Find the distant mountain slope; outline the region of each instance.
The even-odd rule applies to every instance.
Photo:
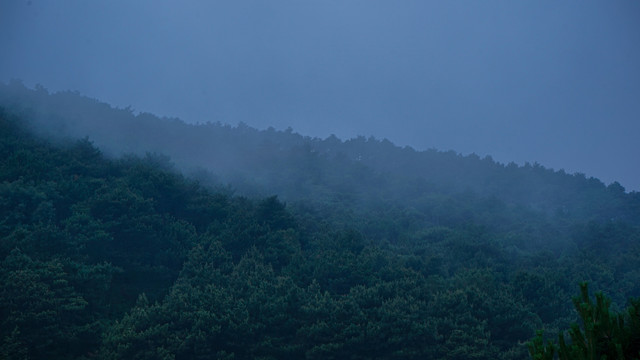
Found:
[[[128,153],[143,155],[148,152],[168,155],[179,168],[191,172],[207,172],[222,183],[230,183],[241,193],[276,194],[287,200],[332,196],[357,201],[383,200],[406,204],[434,194],[460,194],[466,192],[481,198],[494,198],[508,205],[520,206],[574,219],[606,220],[615,219],[640,223],[640,193],[628,193],[617,183],[606,186],[599,180],[581,175],[549,170],[538,164],[519,166],[498,164],[488,157],[482,159],[474,155],[462,156],[453,152],[423,151],[397,147],[388,141],[361,137],[344,141],[332,136],[326,139],[304,137],[291,131],[257,130],[242,124],[235,127],[214,123],[191,125],[177,119],[159,118],[150,114],[134,115],[130,109],[115,109],[104,103],[69,92],[50,94],[42,88],[30,90],[17,81],[7,85],[0,85],[0,105],[31,118],[38,132],[57,137],[88,138],[108,154],[117,155]]]

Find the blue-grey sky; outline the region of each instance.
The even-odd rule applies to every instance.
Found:
[[[332,133],[344,139],[358,135],[386,138],[399,145],[489,155],[501,162],[538,162],[547,167],[595,176],[607,183],[618,181],[629,190],[640,189],[640,1],[526,1],[394,1],[266,0],[262,1],[68,0],[1,0],[0,5],[0,82],[19,77],[29,86],[40,83],[51,91],[74,90],[117,106],[195,122],[245,123],[258,128],[291,128],[304,135],[325,137]]]

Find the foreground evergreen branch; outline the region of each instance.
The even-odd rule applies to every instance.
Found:
[[[574,323],[567,332],[569,336],[569,343],[565,338],[564,331],[559,334],[557,344],[549,342],[545,343],[542,331],[538,331],[536,335],[528,344],[531,357],[536,360],[552,359],[556,357],[562,360],[584,359],[588,360],[603,359],[640,359],[640,299],[631,299],[629,307],[626,312],[618,313],[610,311],[611,300],[600,292],[595,295],[595,304],[589,296],[587,282],[580,284],[581,295],[573,298],[574,306],[580,317],[581,324]]]

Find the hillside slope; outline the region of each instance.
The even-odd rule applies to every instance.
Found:
[[[477,358],[526,359],[525,342],[542,326],[551,333],[576,318],[570,299],[579,281],[589,281],[592,288],[609,293],[620,308],[630,296],[640,296],[640,239],[636,193],[627,194],[615,185],[606,187],[597,180],[550,171],[538,166],[503,166],[492,161],[433,151],[418,152],[373,139],[310,139],[285,131],[259,131],[244,126],[196,125],[118,110],[72,93],[54,94],[26,89],[0,112],[0,335],[4,357],[41,359],[76,358],[238,358]],[[163,155],[115,157],[125,143],[135,152],[164,150],[161,141],[178,168],[204,165],[197,162],[218,160],[197,175],[201,183],[178,174]],[[562,199],[542,196],[547,188],[567,195]],[[234,196],[227,187],[211,188],[227,183],[248,197]],[[86,136],[100,146],[100,150],[87,140],[69,140],[69,136]],[[58,136],[43,141],[42,134]],[[110,161],[100,151],[113,154]]]

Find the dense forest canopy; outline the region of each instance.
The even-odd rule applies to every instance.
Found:
[[[640,297],[640,194],[581,175],[549,170],[538,164],[498,164],[491,159],[434,150],[422,151],[397,147],[388,141],[362,137],[349,140],[307,138],[289,131],[257,130],[244,125],[194,124],[114,108],[71,92],[50,94],[43,88],[31,90],[16,82],[0,86],[0,217],[0,357],[15,359],[194,359],[198,358],[273,359],[294,358],[523,359],[529,356],[526,344],[540,328],[552,336],[578,319],[571,300],[579,282],[588,281],[592,289],[610,294],[614,311],[625,309],[629,297]]]

